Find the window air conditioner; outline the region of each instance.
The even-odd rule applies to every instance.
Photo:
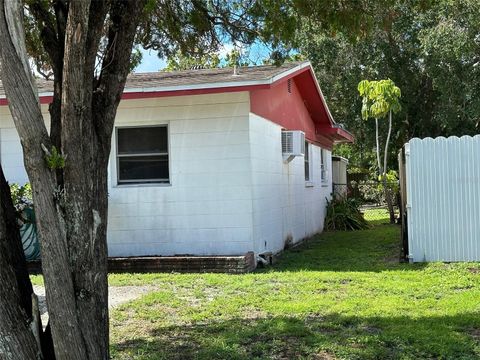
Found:
[[[294,157],[299,156],[304,156],[305,152],[305,136],[304,132],[296,130],[294,131],[288,131],[284,130],[282,133],[282,151],[283,157],[285,162],[290,162]]]

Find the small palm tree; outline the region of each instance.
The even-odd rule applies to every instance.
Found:
[[[398,88],[391,79],[374,81],[364,80],[358,84],[358,90],[360,95],[363,99],[362,106],[362,119],[367,120],[374,117],[376,126],[376,150],[379,174],[384,186],[385,196],[389,210],[390,216],[390,222],[394,223],[395,219],[391,194],[387,186],[387,162],[388,150],[392,127],[392,113],[397,113],[401,108],[400,102],[401,92],[399,86]],[[389,125],[387,137],[385,144],[384,161],[382,167],[380,152],[378,124],[378,120],[388,116],[389,121]]]

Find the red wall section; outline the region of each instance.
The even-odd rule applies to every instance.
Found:
[[[317,143],[325,148],[331,148],[333,144],[331,140],[321,135],[316,133],[316,126],[309,112],[297,86],[296,82],[292,78],[291,83],[291,93],[288,92],[288,81],[284,81],[268,89],[252,90],[250,92],[251,112],[256,114],[280,125],[284,128],[290,130],[299,130],[304,131],[308,140]],[[330,124],[329,119],[324,119],[325,123]]]

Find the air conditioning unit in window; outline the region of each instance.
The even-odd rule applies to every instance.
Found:
[[[305,136],[304,132],[296,130],[292,131],[282,130],[282,152],[283,158],[285,162],[290,162],[294,157],[299,156],[304,156],[305,152]]]

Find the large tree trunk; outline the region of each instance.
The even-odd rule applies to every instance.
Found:
[[[52,108],[52,139],[48,135],[30,74],[25,66],[26,54],[21,46],[22,36],[8,24],[5,9],[14,5],[20,8],[20,1],[0,0],[0,58],[3,82],[12,115],[23,146],[25,166],[32,186],[34,201],[37,210],[37,226],[41,244],[42,261],[55,355],[57,359],[101,360],[109,358],[108,339],[107,248],[106,239],[107,217],[107,167],[114,120],[128,72],[130,56],[137,23],[145,1],[77,1],[68,4],[68,19],[66,24],[64,53],[59,56],[62,60],[61,78],[61,87],[56,88]],[[109,18],[108,46],[99,78],[94,78],[95,59],[108,8]],[[45,159],[54,144],[61,145],[61,152],[65,159],[65,168],[50,169]],[[23,21],[19,15],[17,23]]]
[[[1,59],[3,84],[9,100],[10,110],[22,143],[24,154],[24,162],[33,189],[33,198],[36,208],[42,210],[37,212],[37,227],[41,245],[42,263],[45,276],[46,293],[56,356],[60,359],[88,359],[76,312],[76,299],[65,237],[65,230],[63,220],[57,211],[58,207],[58,200],[55,195],[56,181],[53,171],[46,166],[45,155],[42,149],[42,143],[45,147],[50,148],[50,141],[45,125],[36,93],[32,89],[32,80],[30,75],[22,65],[26,56],[18,44],[22,39],[9,28],[5,18],[5,11],[0,11],[0,32],[2,39]],[[5,5],[11,5],[15,2],[0,0],[1,9],[5,9]],[[19,16],[18,21],[23,21]]]
[[[3,210],[3,220],[5,223],[6,246],[7,250],[4,255],[8,261],[13,267],[20,297],[19,304],[23,309],[28,317],[32,317],[32,302],[31,298],[33,293],[32,285],[29,276],[18,224],[17,217],[11,197],[10,188],[4,176],[3,170],[0,165],[0,205]]]
[[[11,360],[23,360],[36,359],[40,351],[37,341],[32,330],[37,331],[38,335],[39,328],[33,329],[31,325],[32,317],[32,286],[28,276],[27,268],[15,212],[11,199],[10,190],[0,166],[0,359]]]

